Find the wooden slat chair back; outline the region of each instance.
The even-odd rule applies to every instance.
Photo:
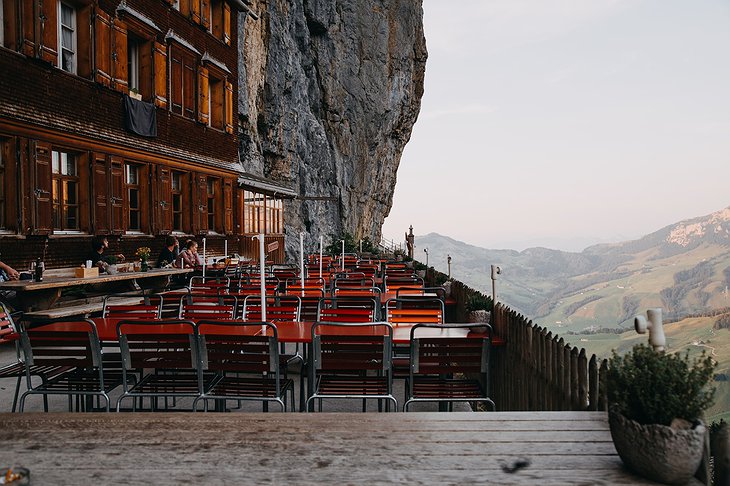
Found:
[[[380,300],[380,289],[376,287],[354,287],[352,288],[348,287],[343,288],[335,288],[334,297],[371,297]]]
[[[384,278],[384,286],[385,292],[397,292],[398,289],[403,288],[413,288],[424,287],[424,282],[422,278],[414,276],[410,277],[394,277],[387,274]]]
[[[357,278],[347,277],[344,278],[342,277],[335,278],[333,282],[333,289],[361,288],[370,288],[375,286],[375,282],[374,278],[362,276]]]
[[[320,290],[318,293],[311,292],[311,296],[309,293],[303,296],[299,293],[295,291],[287,291],[285,295],[291,295],[299,297],[301,302],[300,313],[300,321],[316,321],[317,319],[320,299],[324,298],[324,292]]]
[[[301,300],[298,296],[278,296],[276,297],[266,297],[266,312],[267,322],[272,322],[276,323],[285,322],[297,322],[300,320]],[[262,302],[260,296],[247,296],[244,301],[242,319],[245,321],[262,321]]]
[[[23,412],[26,398],[32,394],[51,395],[64,395],[82,397],[97,397],[104,400],[105,411],[109,411],[110,403],[108,393],[121,384],[121,375],[113,373],[104,373],[101,348],[95,324],[91,320],[68,321],[63,324],[71,329],[53,330],[42,327],[30,330],[21,329],[21,339],[26,365],[27,390],[20,398],[19,411]],[[38,386],[33,387],[31,367],[57,367],[65,370],[45,380]]]
[[[397,402],[392,393],[391,357],[393,328],[387,323],[343,324],[319,322],[312,327],[312,355],[309,368],[314,380],[314,390],[307,402],[306,410],[310,411],[312,402],[318,399],[320,411],[324,398],[343,399],[351,399],[356,398],[386,400],[386,412],[389,408],[390,402],[397,408]]]
[[[191,278],[188,287],[191,293],[227,293],[230,289],[231,285],[231,281],[229,277],[205,277],[195,276]]]
[[[416,323],[443,324],[445,320],[444,302],[439,299],[435,298],[402,298],[390,299],[385,303],[386,320],[392,324],[407,324]]]
[[[414,326],[411,331],[410,362],[409,380],[407,387],[407,399],[404,405],[404,411],[408,411],[410,404],[417,402],[483,402],[495,410],[495,405],[489,394],[489,359],[491,343],[491,327],[487,325],[487,332],[482,334],[485,324],[453,324],[439,325],[423,324]],[[460,329],[465,331],[464,337],[444,337],[432,336],[428,330],[441,332],[445,329]],[[479,331],[481,337],[470,337],[465,333]]]
[[[171,319],[157,321],[123,320],[116,325],[122,360],[122,367],[124,375],[124,391],[117,401],[116,407],[119,412],[122,401],[127,398],[133,398],[133,411],[137,406],[137,398],[152,398],[152,409],[157,408],[157,399],[168,397],[198,397],[212,382],[211,376],[205,380],[199,367],[197,328],[191,320]],[[150,371],[130,387],[127,378],[135,370]]]
[[[446,290],[442,287],[401,287],[396,290],[396,298],[410,298],[414,297],[437,298],[440,300],[445,301],[446,295]]]
[[[379,301],[374,298],[362,297],[336,297],[334,298],[325,298],[320,300],[318,310],[317,321],[321,321],[345,323],[359,323],[374,322],[378,319]]]
[[[178,318],[195,320],[204,319],[232,319],[236,318],[238,306],[238,300],[236,296],[220,294],[188,294],[180,297],[179,302],[179,311]]]
[[[102,318],[114,318],[143,319],[148,320],[161,318],[162,303],[162,299],[158,298],[153,301],[149,295],[141,294],[134,296],[127,294],[112,294],[104,297],[103,301]],[[139,301],[133,304],[128,302],[130,298],[135,298],[139,296]]]
[[[306,289],[317,289],[324,290],[326,287],[326,282],[324,278],[314,277],[308,277],[303,279],[298,278],[294,278],[286,279],[285,282],[284,290],[295,290],[303,288]]]
[[[201,370],[216,373],[218,377],[211,388],[203,392],[194,402],[193,408],[197,410],[197,401],[203,400],[207,412],[208,400],[243,400],[262,401],[265,405],[271,402],[279,403],[282,411],[286,411],[285,393],[289,392],[291,400],[291,410],[295,409],[293,381],[281,377],[277,330],[275,324],[263,322],[217,321],[199,321],[198,326]],[[266,328],[266,333],[261,333],[262,327]]]
[[[359,263],[354,270],[356,272],[363,273],[367,277],[374,278],[378,271],[378,264],[369,264]]]

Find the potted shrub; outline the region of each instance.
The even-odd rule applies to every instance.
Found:
[[[492,299],[479,292],[475,292],[470,295],[467,298],[465,306],[467,313],[467,322],[472,323],[489,323],[491,319],[491,313],[493,306]]]
[[[685,484],[697,472],[702,460],[706,429],[701,420],[704,410],[713,404],[715,389],[708,386],[712,379],[715,365],[712,359],[704,354],[690,362],[688,353],[683,356],[657,351],[646,345],[639,344],[623,357],[614,352],[609,361],[607,377],[607,388],[610,407],[609,412],[609,422],[613,441],[619,455],[628,468],[647,478],[667,484]]]

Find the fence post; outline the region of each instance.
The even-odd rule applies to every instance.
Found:
[[[579,352],[578,365],[579,387],[578,391],[579,403],[578,410],[582,411],[587,409],[588,403],[588,389],[589,385],[588,380],[588,362],[585,349],[583,348]]]
[[[599,391],[598,406],[598,410],[603,411],[607,411],[608,407],[607,386],[606,387],[607,382],[608,360],[604,359],[601,364],[599,372]]]
[[[589,404],[588,409],[591,411],[598,411],[598,391],[599,381],[597,359],[594,353],[591,357],[588,364],[588,375],[589,385],[588,394]]]

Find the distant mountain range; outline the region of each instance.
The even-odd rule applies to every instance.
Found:
[[[676,319],[730,306],[730,207],[705,216],[683,221],[663,228],[640,239],[626,242],[591,246],[579,253],[539,248],[530,248],[520,252],[508,250],[490,250],[474,246],[434,233],[416,237],[416,258],[424,261],[423,248],[429,249],[429,264],[447,273],[447,254],[452,256],[451,272],[453,277],[491,295],[490,264],[499,264],[504,271],[497,282],[498,299],[548,327],[558,327],[577,332],[599,328],[611,329],[631,327],[628,319],[649,307],[662,307],[667,318]]]

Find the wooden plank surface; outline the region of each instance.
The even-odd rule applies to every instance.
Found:
[[[0,464],[14,464],[30,468],[33,484],[268,484],[361,483],[450,484],[654,484],[626,472],[612,445],[605,412],[500,412],[496,413],[284,414],[214,413],[0,414]],[[529,465],[509,472],[519,462]]]
[[[25,280],[8,281],[0,283],[0,288],[21,291],[34,291],[48,289],[53,289],[78,285],[89,284],[95,284],[136,279],[142,279],[191,273],[193,269],[187,269],[163,268],[161,269],[151,269],[146,272],[123,272],[112,275],[104,274],[94,277],[85,278],[65,277],[48,277],[40,282]]]

